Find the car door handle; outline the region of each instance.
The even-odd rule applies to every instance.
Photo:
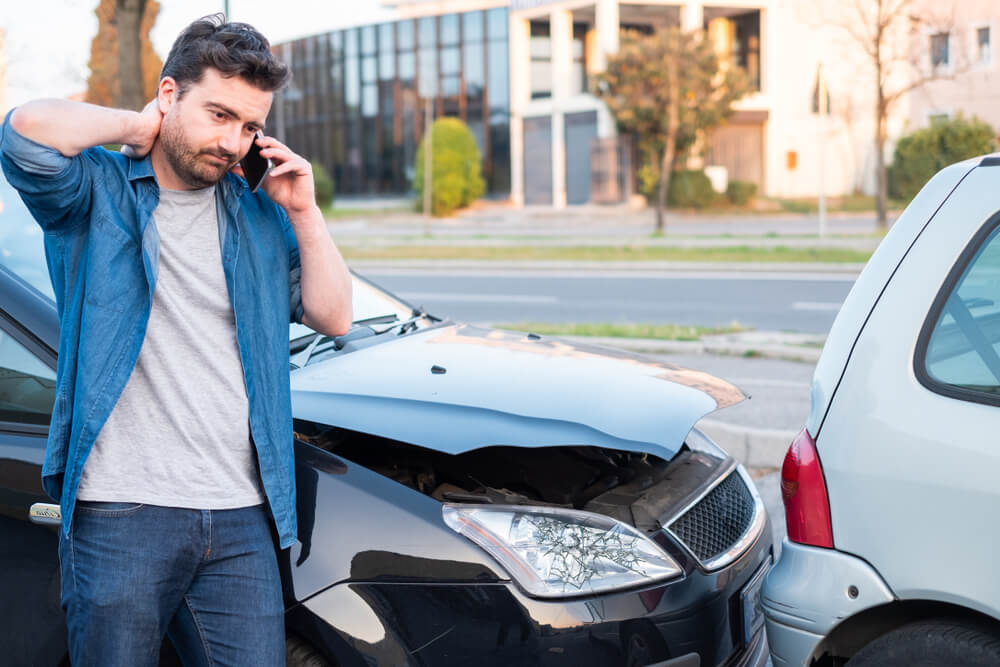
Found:
[[[35,503],[30,506],[29,514],[30,522],[41,525],[53,525],[57,526],[61,524],[61,510],[59,505],[46,503]]]

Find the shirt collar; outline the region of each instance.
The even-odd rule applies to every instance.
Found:
[[[140,159],[129,159],[127,177],[129,181],[133,181],[145,178],[155,178],[155,174],[152,163],[151,157],[148,153],[146,156]],[[236,175],[228,172],[220,183],[226,195],[235,190],[234,194],[239,197],[248,186],[245,180]]]
[[[155,176],[150,155],[147,154],[143,159],[129,159],[128,172],[127,177],[129,181],[133,181],[145,178],[154,178]]]

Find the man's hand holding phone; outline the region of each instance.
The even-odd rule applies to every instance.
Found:
[[[256,192],[259,188],[275,164],[271,160],[262,156],[261,153],[263,149],[259,141],[264,138],[263,132],[257,131],[247,153],[239,163],[242,173],[248,184],[252,192]]]
[[[312,168],[308,161],[294,152],[276,139],[258,133],[247,155],[233,171],[245,178],[253,190],[257,189],[251,179],[258,173],[263,174],[256,184],[276,203],[283,207],[294,225],[296,218],[313,210],[316,206]],[[269,162],[272,166],[268,169],[266,165],[262,166],[261,162]]]

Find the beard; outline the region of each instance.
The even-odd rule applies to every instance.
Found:
[[[164,155],[170,166],[181,181],[195,189],[205,188],[218,183],[238,160],[236,155],[216,149],[198,149],[191,144],[179,119],[168,120],[164,117],[159,138]],[[224,163],[210,159],[209,155],[221,159]]]

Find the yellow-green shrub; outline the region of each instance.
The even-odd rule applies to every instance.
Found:
[[[433,122],[431,131],[432,143],[432,162],[431,205],[433,216],[446,216],[480,198],[486,189],[481,173],[481,158],[472,132],[457,118],[440,118]],[[418,148],[415,167],[414,188],[418,196],[417,201],[418,209],[423,207],[425,137]]]

